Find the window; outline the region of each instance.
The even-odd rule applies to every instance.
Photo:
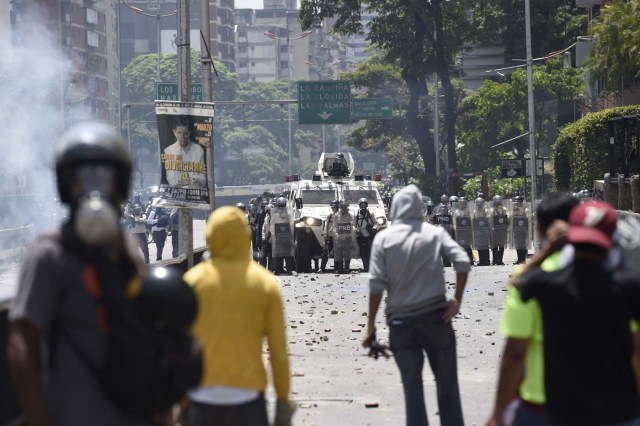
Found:
[[[281,69],[285,69],[289,67],[289,62],[287,61],[280,61],[280,67]]]
[[[247,37],[247,31],[245,30],[240,30],[239,33],[239,37]]]
[[[251,66],[254,67],[255,67],[255,62],[251,62]]]
[[[95,47],[99,47],[99,38],[98,34],[92,31],[87,31],[86,34],[86,42],[88,46]]]
[[[316,204],[323,205],[328,205],[332,201],[337,198],[336,192],[332,190],[323,190],[320,189],[316,190],[301,190],[301,197],[304,204],[307,205],[311,204],[312,205]]]
[[[97,25],[98,23],[98,13],[94,10],[87,8],[86,11],[86,21],[88,24],[92,24]]]
[[[247,46],[239,46],[238,48],[238,52],[241,53],[246,53],[247,51]]]
[[[247,66],[247,61],[240,61],[239,64],[239,68],[246,68]]]
[[[288,47],[290,46],[286,45],[281,45],[279,49],[280,53],[287,53],[289,51]]]

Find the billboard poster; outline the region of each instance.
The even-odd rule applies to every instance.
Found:
[[[161,171],[160,191],[167,205],[186,206],[204,209],[208,209],[210,204],[207,174],[207,163],[206,148],[212,146],[213,140],[213,129],[214,107],[213,103],[182,102],[176,101],[156,101],[156,115],[158,127]]]

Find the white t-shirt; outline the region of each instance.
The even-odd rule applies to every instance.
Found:
[[[177,141],[164,150],[165,157],[163,163],[166,173],[167,182],[170,186],[181,187],[201,188],[206,186],[207,179],[206,172],[206,167],[204,159],[204,149],[196,143],[190,141],[184,149]]]

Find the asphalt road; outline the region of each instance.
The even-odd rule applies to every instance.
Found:
[[[361,344],[366,327],[368,299],[368,273],[353,273],[349,275],[321,274],[306,274],[281,277],[288,327],[288,337],[292,369],[292,396],[301,405],[295,417],[295,425],[404,425],[404,403],[399,373],[393,359],[369,359]],[[466,425],[483,425],[488,417],[494,397],[496,374],[502,343],[499,328],[501,310],[511,266],[474,267],[470,276],[460,313],[454,320],[457,342],[459,380]],[[423,377],[430,424],[439,424],[435,384],[429,365],[425,363]],[[380,312],[378,318],[378,338],[384,343],[388,342],[388,330]],[[447,283],[455,282],[453,268],[446,268]],[[505,260],[512,264],[516,253],[506,252]],[[366,408],[371,404],[377,404],[376,408]],[[453,284],[448,289],[453,292]]]

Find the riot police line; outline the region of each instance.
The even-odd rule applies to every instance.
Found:
[[[532,229],[531,210],[527,206],[523,197],[516,193],[509,201],[496,194],[490,201],[486,201],[483,194],[479,193],[475,199],[467,199],[463,197],[441,195],[439,204],[433,206],[430,200],[425,203],[424,212],[425,220],[443,228],[464,248],[473,264],[477,266],[504,265],[504,250],[508,248],[515,249],[517,256],[516,264],[521,264],[526,261],[528,252],[532,245]]]

